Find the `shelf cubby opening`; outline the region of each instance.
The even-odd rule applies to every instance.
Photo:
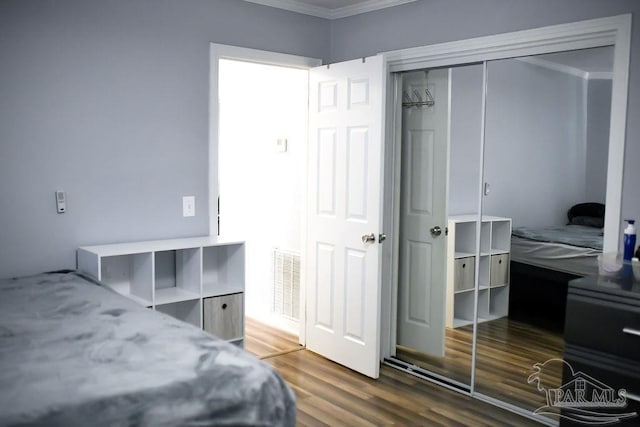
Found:
[[[229,294],[238,292],[244,289],[245,272],[244,267],[245,250],[243,244],[232,244],[223,246],[213,246],[203,248],[202,267],[203,281],[203,296],[211,296]]]
[[[230,343],[242,349],[244,349],[244,338],[242,338],[235,340],[231,340]]]
[[[191,324],[199,328],[202,328],[202,324],[201,315],[202,311],[200,298],[199,299],[191,300],[158,305],[155,307],[157,311],[164,313],[173,317]]]
[[[490,257],[485,255],[480,257],[479,274],[479,285],[480,289],[489,287],[490,279]]]
[[[479,290],[478,297],[478,312],[477,314],[479,319],[488,319],[490,312],[489,289],[483,289]]]
[[[490,292],[490,313],[492,317],[496,318],[503,317],[508,315],[509,286],[503,286],[501,287],[492,288]]]
[[[466,256],[475,254],[477,250],[476,245],[476,222],[460,222],[455,225],[455,246],[456,258],[459,254]]]
[[[460,327],[473,322],[473,311],[474,298],[475,292],[464,292],[455,294],[454,299],[454,316],[453,323],[454,327]]]
[[[157,304],[165,304],[196,299],[200,298],[200,287],[201,261],[199,248],[189,248],[185,249],[173,250],[155,252],[155,289],[154,302]]]
[[[509,252],[510,248],[511,230],[511,225],[510,221],[506,220],[499,220],[492,223],[491,238],[491,249],[492,253],[500,253]]]
[[[491,250],[491,222],[485,221],[481,223],[480,246],[480,250],[481,254],[489,254]]]
[[[152,297],[153,270],[152,253],[142,253],[140,254],[131,254],[102,257],[101,262],[100,280],[117,292],[132,299],[141,304],[147,306],[151,305]]]

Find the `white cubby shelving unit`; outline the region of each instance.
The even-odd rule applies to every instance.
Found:
[[[245,243],[240,241],[223,241],[210,237],[196,237],[191,238],[121,243],[80,247],[77,251],[77,266],[78,270],[96,279],[117,292],[142,305],[194,325],[237,345],[244,347]]]
[[[446,310],[446,326],[455,328],[472,324],[474,315],[475,290],[478,290],[478,322],[493,320],[508,315],[510,247],[511,237],[511,219],[492,216],[482,216],[480,222],[477,214],[451,216],[448,220],[447,251],[447,287]],[[480,239],[479,254],[477,243],[478,227],[480,227]]]

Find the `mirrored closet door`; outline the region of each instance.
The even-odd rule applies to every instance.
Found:
[[[483,64],[473,64],[459,67],[416,71],[402,74],[402,131],[398,166],[400,170],[399,207],[398,294],[396,329],[396,359],[404,368],[444,381],[453,386],[470,392],[475,310],[477,287],[475,278],[478,229],[480,168],[483,90]]]
[[[586,203],[605,206],[613,47],[603,47],[576,51],[490,61],[486,63],[486,90],[484,152],[482,190],[481,260],[485,266],[480,268],[481,288],[477,309],[478,313],[474,392],[532,412],[538,410],[556,420],[557,407],[547,407],[546,390],[558,388],[562,385],[564,339],[563,335],[567,282],[573,278],[598,272],[595,256],[582,260],[579,255],[596,248],[585,248],[573,240],[589,234],[602,241],[603,228],[572,224],[567,214],[572,207]],[[488,277],[487,288],[483,291],[483,283]]]
[[[398,98],[402,99],[401,142],[396,148],[396,206],[398,234],[397,271],[398,282],[393,363],[406,370],[530,413],[546,406],[545,390],[562,385],[564,312],[568,280],[596,272],[595,257],[583,264],[553,250],[547,258],[536,243],[525,242],[520,234],[548,232],[542,241],[567,232],[568,210],[582,203],[604,204],[606,197],[607,162],[611,92],[612,47],[605,47],[527,57],[504,59],[447,68],[413,71],[396,75]],[[602,237],[602,228],[589,231]]]

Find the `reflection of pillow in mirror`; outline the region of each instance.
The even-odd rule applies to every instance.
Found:
[[[601,203],[589,202],[587,203],[583,203],[577,204],[573,206],[569,209],[567,213],[568,219],[571,223],[572,218],[582,216],[600,218],[604,218],[605,214],[605,205]]]
[[[598,228],[604,228],[604,219],[599,217],[581,216],[577,216],[570,219],[570,224],[576,225],[580,225]]]

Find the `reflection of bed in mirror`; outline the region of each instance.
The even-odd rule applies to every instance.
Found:
[[[604,216],[604,205],[590,203],[575,205],[568,212],[569,224],[564,226],[544,227],[514,227],[512,232],[511,247],[511,271],[510,318],[529,322],[539,326],[562,331],[564,324],[567,287],[568,281],[580,277],[598,274],[598,265],[597,256],[602,253],[603,238],[602,223]],[[576,211],[579,214],[585,213],[589,215],[575,215]]]

